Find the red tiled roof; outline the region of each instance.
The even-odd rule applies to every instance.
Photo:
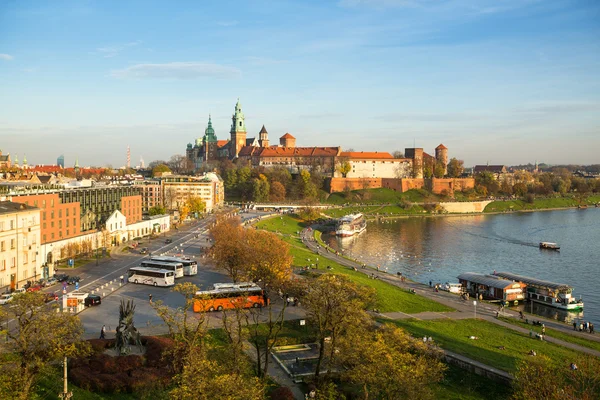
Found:
[[[229,143],[229,140],[218,140],[217,143],[218,148],[220,148],[224,146]]]
[[[386,152],[343,152],[339,155],[342,157],[354,158],[359,159],[392,159],[394,158],[390,153]]]
[[[64,169],[57,165],[39,165],[32,168],[30,169],[35,172],[53,173],[58,172],[62,172],[63,170]]]
[[[435,159],[435,157],[434,157],[429,154],[424,152],[423,155],[423,159],[427,159],[427,158],[431,159]]]
[[[295,137],[288,133],[287,133],[284,135],[279,139],[295,139]]]
[[[239,156],[277,157],[332,157],[337,156],[340,152],[340,147],[282,147],[274,146],[263,148],[264,147],[243,146],[239,153]]]
[[[441,144],[437,146],[436,149],[436,150],[439,149],[447,149],[447,147],[442,144]]]
[[[504,171],[506,166],[502,165],[476,165],[474,168],[474,173],[483,172],[483,171],[487,171],[495,173],[500,173]]]

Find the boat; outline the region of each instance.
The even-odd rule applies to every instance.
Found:
[[[451,293],[457,294],[461,294],[463,290],[463,285],[460,283],[452,283],[446,282],[445,284],[441,285],[441,290],[447,291]]]
[[[557,250],[561,249],[560,248],[560,247],[557,243],[549,242],[540,242],[539,245],[540,249]]]
[[[577,299],[573,296],[573,288],[567,284],[555,283],[528,277],[505,272],[499,272],[495,275],[510,280],[523,283],[527,285],[526,290],[527,298],[531,301],[563,310],[570,311],[579,311],[583,309],[584,303],[581,298]]]
[[[337,236],[347,237],[352,236],[365,230],[366,228],[366,221],[362,213],[358,213],[356,214],[350,214],[343,217],[339,219],[337,223],[335,232]]]

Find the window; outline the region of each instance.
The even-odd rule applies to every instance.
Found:
[[[55,235],[53,231],[51,234],[51,239],[54,239]]]
[[[5,251],[5,241],[2,241],[0,244],[0,251]]]
[[[47,237],[45,233],[43,236],[43,242],[46,242],[46,239]]]
[[[59,209],[58,212],[58,217],[61,218],[62,218],[62,209]]]
[[[14,249],[15,247],[15,239],[11,239],[11,249]]]
[[[69,227],[69,220],[67,219],[65,220],[66,224],[66,227]]]
[[[54,221],[51,221],[51,228],[54,228]]]
[[[0,266],[2,271],[6,270],[6,260],[1,260],[0,262]]]
[[[14,222],[12,219],[10,222],[10,230],[14,229]]]
[[[69,229],[66,229],[66,234],[68,237],[69,233]]]
[[[75,227],[76,223],[76,218],[73,218],[73,224]]]
[[[45,228],[46,230],[46,223],[44,222],[42,226],[44,230]]]
[[[46,220],[46,212],[44,212],[46,211],[42,212],[42,220]]]
[[[26,251],[23,256],[23,263],[26,264],[28,263],[28,254]]]
[[[42,207],[45,208],[46,206],[46,200],[42,200]]]
[[[51,199],[51,207],[54,207],[54,199]]]
[[[11,268],[15,268],[16,266],[16,261],[15,257],[12,257],[11,260]]]
[[[58,223],[58,227],[61,228],[62,228],[62,220],[59,220]]]
[[[54,217],[54,210],[52,210],[51,213],[50,218],[53,219]]]
[[[23,239],[23,245],[25,248],[28,244],[27,236],[24,236]]]
[[[62,231],[59,231],[59,238],[62,238],[63,236]]]
[[[67,207],[65,211],[66,213],[66,217],[70,216],[69,215],[69,210]]]

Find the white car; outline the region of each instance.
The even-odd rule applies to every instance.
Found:
[[[24,288],[18,288],[20,289],[15,289],[13,293],[12,294],[13,296],[19,294],[26,293],[26,289]]]
[[[11,294],[4,294],[0,296],[0,304],[4,305],[7,304],[13,300],[13,295]]]

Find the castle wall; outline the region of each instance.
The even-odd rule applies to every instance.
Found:
[[[475,178],[431,178],[431,189],[432,193],[437,194],[441,194],[444,190],[448,194],[452,194],[456,191],[461,191],[470,189],[474,188],[475,184]]]

